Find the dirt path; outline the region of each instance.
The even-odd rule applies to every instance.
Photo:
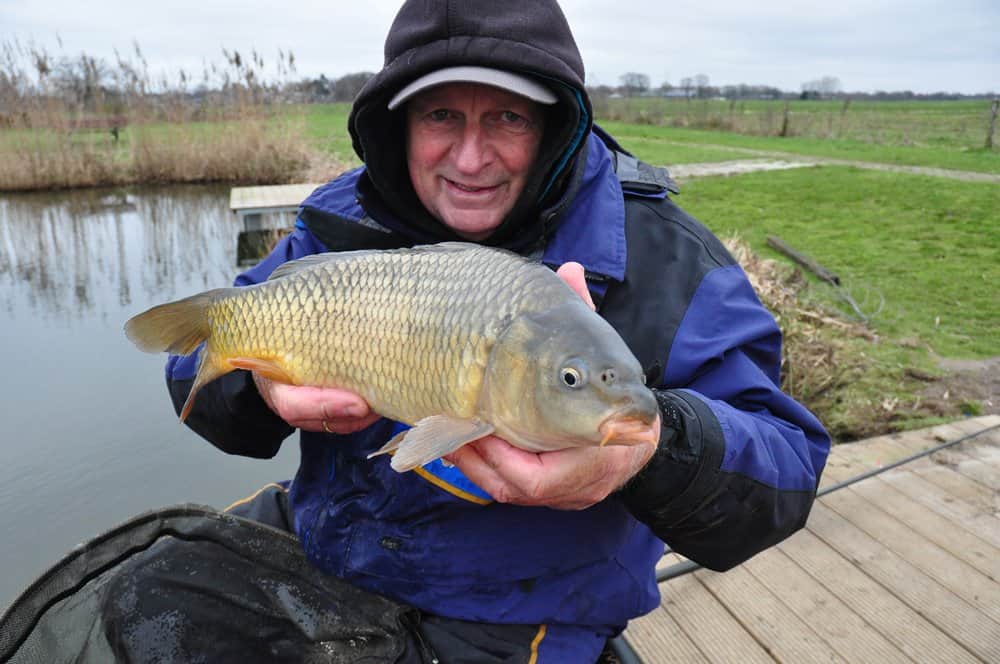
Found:
[[[688,146],[696,145],[701,147],[724,150],[756,157],[722,162],[708,162],[667,166],[670,173],[679,180],[693,177],[735,175],[752,172],[817,166],[822,165],[838,165],[851,166],[863,169],[922,175],[974,182],[986,182],[1000,184],[1000,174],[994,174],[930,167],[912,166],[821,157],[804,156],[789,153],[707,144],[696,144],[667,141],[669,143]]]

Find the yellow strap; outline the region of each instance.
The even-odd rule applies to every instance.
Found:
[[[546,624],[541,624],[537,633],[531,645],[530,657],[527,664],[537,664],[538,653],[537,652],[539,644],[543,639],[546,633]]]
[[[445,480],[428,471],[422,467],[417,467],[412,470],[425,480],[458,497],[471,502],[482,505],[490,504],[493,500],[484,499],[449,483]]]
[[[234,502],[222,511],[227,512],[240,505],[250,502],[267,489],[273,487],[283,491],[287,492],[287,489],[279,484],[271,482],[265,485],[249,496]]]

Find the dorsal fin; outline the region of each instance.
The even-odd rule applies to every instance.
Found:
[[[282,278],[301,271],[323,264],[352,257],[356,257],[361,254],[373,253],[376,250],[358,250],[360,251],[336,252],[331,252],[309,255],[283,263],[277,267],[275,269],[268,278],[269,281]]]

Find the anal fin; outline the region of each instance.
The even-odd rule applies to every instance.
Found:
[[[441,415],[435,415],[420,420],[412,428],[399,433],[377,451],[369,455],[369,458],[382,454],[395,452],[391,462],[392,468],[398,472],[403,472],[423,465],[450,453],[463,445],[488,435],[495,430],[491,424],[475,419],[464,419]]]

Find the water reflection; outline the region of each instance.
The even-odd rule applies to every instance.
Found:
[[[227,187],[173,187],[154,189],[87,191],[0,196],[0,353],[5,373],[0,385],[3,431],[0,435],[0,547],[0,608],[74,545],[142,511],[184,501],[223,507],[270,481],[289,478],[297,463],[297,445],[287,442],[275,460],[261,461],[223,455],[178,422],[167,397],[163,376],[164,356],[141,354],[126,339],[121,328],[128,317],[156,304],[231,283],[238,268],[238,220],[228,209]]]
[[[65,321],[94,316],[104,319],[137,301],[168,300],[190,290],[230,283],[236,264],[236,221],[226,208],[226,188],[172,188],[138,193],[89,191],[73,192],[57,196],[32,194],[0,198],[0,293],[3,309],[11,316],[28,316]]]

